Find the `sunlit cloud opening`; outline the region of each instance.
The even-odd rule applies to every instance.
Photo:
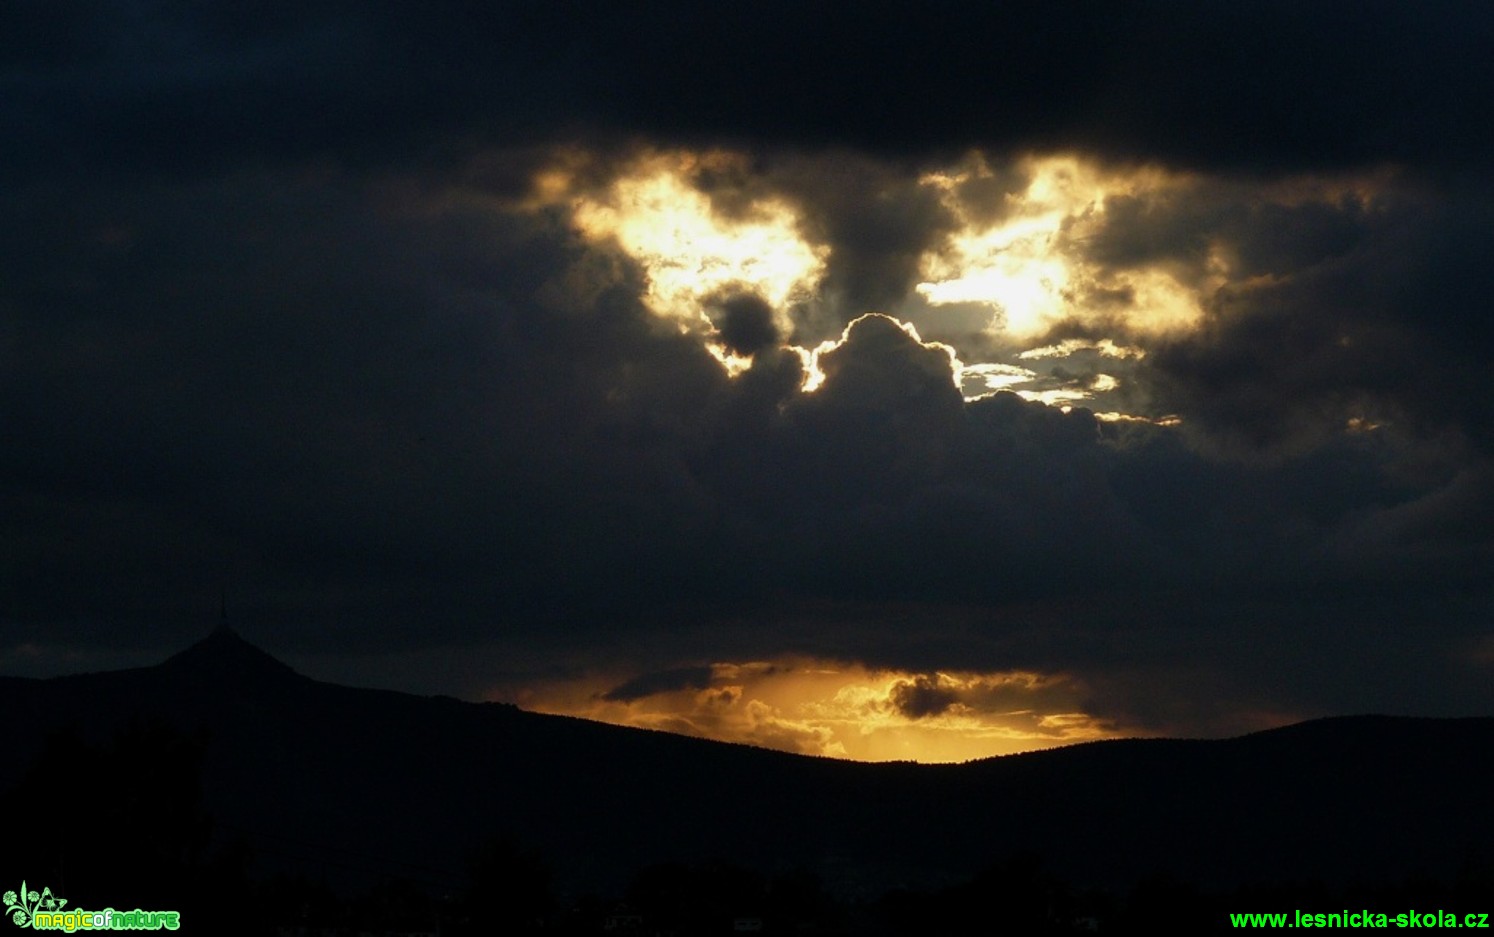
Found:
[[[1017,165],[1028,181],[1023,191],[1007,193],[999,206],[969,204],[966,184],[994,174],[982,158],[973,158],[960,170],[927,174],[922,181],[940,192],[941,200],[962,225],[939,249],[927,253],[922,261],[922,280],[915,288],[930,304],[985,303],[993,309],[991,331],[1017,339],[1036,337],[1067,318],[1100,321],[1118,318],[1129,331],[1166,332],[1193,326],[1201,316],[1200,295],[1161,269],[1103,270],[1085,260],[1079,247],[1086,233],[1102,224],[1107,197],[1161,189],[1176,182],[1154,169],[1111,175],[1073,157],[1030,157]],[[1087,295],[1129,296],[1123,310],[1090,308]]]
[[[741,218],[726,218],[717,213],[708,197],[690,184],[686,172],[694,163],[693,157],[683,155],[649,159],[615,181],[600,197],[583,196],[575,200],[572,218],[585,237],[596,241],[613,240],[641,265],[647,280],[644,302],[655,314],[677,321],[684,330],[709,333],[715,329],[704,308],[710,298],[731,291],[757,293],[776,311],[781,335],[791,335],[792,324],[784,311],[793,303],[810,298],[823,274],[828,248],[808,243],[799,232],[799,217],[789,203],[772,197],[753,201]]]
[[[1049,406],[1059,407],[1066,410],[1077,402],[1090,399],[1091,394],[1086,391],[1072,388],[1059,388],[1044,390],[1019,390],[1015,392],[1025,400],[1032,402],[1039,402]]]
[[[805,376],[801,389],[803,393],[813,393],[821,387],[826,379],[826,375],[819,365],[819,359],[822,354],[838,347],[845,340],[843,335],[841,339],[823,341],[812,349],[808,349],[798,346],[790,346],[790,350],[800,358]]]
[[[1034,381],[1038,376],[1035,371],[1017,365],[998,363],[980,363],[963,366],[959,374],[959,384],[965,400],[972,401]]]
[[[1058,232],[1040,221],[981,232],[963,232],[954,236],[947,253],[929,256],[922,272],[928,279],[915,287],[932,305],[975,302],[988,303],[1000,311],[1002,329],[1016,335],[1037,334],[1064,316],[1067,306],[1064,296],[1069,286],[1069,267],[1055,255],[1052,239]]]
[[[1214,296],[1228,284],[1249,285],[1269,272],[1239,278],[1237,248],[1226,233],[1210,232],[1204,256],[1163,256],[1118,264],[1103,259],[1112,224],[1129,224],[1116,206],[1128,198],[1126,211],[1164,209],[1199,190],[1221,198],[1218,182],[1150,167],[1107,167],[1073,155],[1030,156],[999,164],[973,152],[959,163],[908,182],[934,193],[956,225],[919,259],[916,277],[901,300],[890,300],[898,325],[923,344],[948,351],[954,383],[968,402],[1006,391],[1033,402],[1065,409],[1088,404],[1133,378],[1124,363],[1141,360],[1155,339],[1169,340],[1199,327]],[[746,372],[761,347],[729,336],[722,297],[752,296],[767,305],[759,340],[799,355],[805,376],[801,391],[814,394],[827,380],[819,362],[844,342],[850,329],[816,344],[827,324],[844,321],[832,298],[821,294],[833,246],[811,241],[804,232],[827,229],[808,203],[776,190],[769,172],[724,200],[707,180],[752,177],[751,161],[730,151],[652,151],[620,166],[606,184],[595,183],[597,166],[574,152],[564,151],[532,181],[537,205],[569,207],[574,226],[591,244],[615,247],[635,262],[643,275],[643,302],[657,317],[694,336],[731,378]],[[1287,204],[1373,193],[1373,178],[1357,189],[1333,180],[1305,179],[1272,190],[1224,197]],[[1116,359],[1106,375],[1076,381],[1073,367],[1037,363],[1078,355]],[[954,347],[922,341],[910,318],[927,332],[962,344],[966,364]],[[1158,422],[1169,418],[1105,410],[1105,420]],[[940,321],[941,306],[957,312],[959,327]]]
[[[1086,317],[1139,334],[1187,327],[1199,318],[1199,297],[1162,269],[1102,271],[1085,261],[1078,246],[1084,232],[1101,223],[1107,196],[1156,190],[1175,181],[1150,169],[1110,175],[1075,157],[1032,157],[1005,168],[1017,182],[998,205],[972,203],[970,180],[993,172],[978,155],[956,169],[925,175],[919,184],[933,187],[962,226],[921,261],[922,281],[912,287],[930,305],[979,302],[992,308],[991,331],[1018,340],[1039,335],[1062,320]],[[802,392],[814,393],[825,381],[819,358],[843,344],[849,331],[813,346],[794,343],[793,307],[816,304],[831,248],[805,240],[800,208],[786,199],[764,194],[723,213],[694,181],[703,169],[739,168],[740,158],[729,153],[677,151],[638,158],[604,188],[571,198],[572,222],[593,243],[613,243],[639,264],[645,279],[643,302],[657,315],[698,336],[730,377],[749,369],[752,355],[729,347],[710,312],[723,295],[754,294],[770,306],[779,342],[801,358],[805,377]],[[1029,400],[1066,408],[1110,387],[1046,386],[1039,372],[995,360],[963,365],[952,347],[924,342],[910,322],[894,320],[920,343],[948,352],[955,384],[968,401],[1008,389]],[[1090,341],[1073,340],[1023,351],[1018,358],[1062,357],[1084,349],[1120,358],[1141,358],[1143,349],[1108,337]],[[576,177],[563,164],[534,181],[550,204]],[[1086,297],[1108,297],[1104,310],[1087,310]],[[1126,296],[1125,308],[1117,312],[1114,296]]]
[[[720,343],[715,341],[706,341],[705,346],[708,353],[721,363],[730,377],[735,377],[749,369],[753,362],[752,356],[744,356],[733,353]]]
[[[1112,411],[1101,411],[1092,413],[1097,420],[1109,423],[1138,423],[1170,428],[1180,426],[1182,422],[1181,418],[1176,415],[1168,415],[1156,418]]]
[[[1102,356],[1123,359],[1133,359],[1138,360],[1145,357],[1146,351],[1140,347],[1120,345],[1110,339],[1106,338],[1095,341],[1071,339],[1055,344],[1024,350],[1017,355],[1017,359],[1028,360],[1055,357],[1067,357],[1082,351],[1093,351]]]
[[[1345,429],[1348,433],[1355,434],[1369,433],[1384,428],[1385,423],[1358,416],[1347,418]]]
[[[867,761],[904,760],[952,762],[1119,736],[1118,728],[1082,710],[1082,687],[1070,676],[1017,670],[1000,672],[943,671],[919,673],[800,658],[786,658],[765,662],[721,663],[666,673],[654,681],[602,675],[528,688],[509,697],[527,709],[802,753]],[[637,689],[619,693],[620,685]]]

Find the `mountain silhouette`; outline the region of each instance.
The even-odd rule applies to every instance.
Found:
[[[1469,862],[1489,862],[1494,834],[1489,778],[1494,776],[1494,719],[1420,719],[1374,716],[1326,719],[1225,740],[1129,740],[1101,742],[955,765],[867,764],[816,758],[527,712],[505,705],[338,686],[304,677],[224,627],[155,667],[45,679],[0,678],[0,723],[8,727],[8,756],[0,765],[0,790],[15,784],[51,734],[66,728],[100,743],[140,724],[167,725],[205,739],[201,791],[218,837],[243,839],[263,872],[289,869],[351,882],[397,874],[445,888],[459,878],[463,855],[496,836],[531,845],[548,857],[564,885],[611,889],[647,863],[722,859],[762,869],[809,868],[843,891],[950,883],[1010,854],[1033,851],[1072,882],[1124,887],[1146,876],[1170,876],[1208,886],[1277,881],[1390,881],[1418,875],[1451,875]]]
[[[266,682],[303,678],[287,665],[247,641],[227,625],[220,625],[205,638],[167,659],[156,670],[188,679]]]

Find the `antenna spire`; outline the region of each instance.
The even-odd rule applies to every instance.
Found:
[[[231,632],[228,622],[226,603],[226,585],[220,585],[220,616],[216,631],[221,632]]]

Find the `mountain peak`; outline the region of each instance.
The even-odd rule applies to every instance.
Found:
[[[283,679],[299,676],[292,668],[243,638],[229,626],[220,624],[209,635],[167,659],[160,666],[167,671],[187,674],[211,676],[215,679],[253,677],[261,679]]]

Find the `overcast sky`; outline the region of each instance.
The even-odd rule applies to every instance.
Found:
[[[1331,713],[1489,714],[1494,701],[1494,402],[1486,383],[1494,344],[1494,8],[1478,3],[1166,3],[734,4],[287,0],[201,5],[156,0],[11,0],[0,16],[0,673],[42,675],[154,662],[215,625],[221,589],[240,633],[310,674],[848,757],[954,759],[1123,734],[1223,735]]]

